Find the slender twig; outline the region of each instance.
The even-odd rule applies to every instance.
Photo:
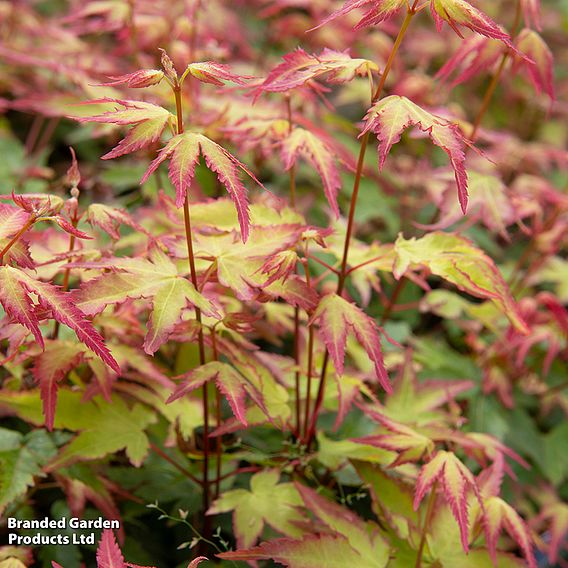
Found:
[[[155,509],[161,513],[160,519],[167,519],[175,522],[184,524],[189,527],[195,536],[198,541],[204,542],[214,548],[219,553],[223,552],[213,541],[209,540],[199,533],[192,524],[188,522],[186,518],[177,518],[170,515],[164,510],[159,507],[157,503],[152,503],[154,504],[147,505],[147,508]]]
[[[304,427],[304,436],[306,440],[310,432],[309,431],[310,403],[311,397],[312,371],[314,346],[314,326],[308,323],[308,360],[306,370],[307,379],[305,408]]]
[[[42,135],[32,153],[33,155],[37,155],[46,147],[55,131],[60,121],[60,118],[51,118],[48,122]]]
[[[28,156],[32,154],[43,125],[45,121],[44,115],[36,114],[32,122],[31,126],[26,138],[25,145],[26,153]]]
[[[341,264],[338,280],[337,294],[342,295],[346,280],[349,249],[354,226],[354,220],[357,201],[364,165],[367,147],[369,142],[370,132],[366,132],[362,137],[348,216],[347,227]],[[372,104],[376,103],[380,98],[387,79],[394,63],[396,55],[409,27],[411,20],[417,12],[417,0],[408,10],[387,60],[383,74],[372,99]],[[329,356],[327,349],[323,359],[317,396],[306,440],[307,445],[310,444],[315,434],[317,419],[324,397]]]
[[[339,270],[335,268],[318,257],[313,255],[308,255],[306,258],[310,259],[308,260],[313,260],[326,268],[331,272],[337,275],[339,275]]]
[[[489,84],[484,96],[481,107],[474,121],[470,139],[475,141],[482,121],[490,105],[493,96],[501,77],[507,62],[511,54],[511,50],[507,50],[507,52],[503,54],[499,65]],[[521,16],[521,4],[520,0],[517,0],[514,21],[511,33],[511,38],[514,39],[518,32]]]
[[[293,355],[296,369],[294,376],[295,402],[295,415],[296,421],[295,425],[296,435],[300,436],[301,423],[300,392],[300,350],[299,346],[300,332],[300,309],[298,305],[294,309],[294,325],[293,348]],[[288,171],[289,179],[289,193],[290,207],[295,210],[296,206],[296,165],[292,164]],[[294,127],[293,123],[291,99],[290,95],[286,94],[285,98],[288,124],[288,135],[291,135]]]
[[[424,521],[421,532],[421,538],[417,555],[416,563],[414,568],[421,568],[422,564],[422,560],[428,529],[431,523],[433,513],[436,499],[437,481],[435,481],[432,486],[431,491],[428,502],[427,509]]]
[[[221,476],[219,480],[222,481],[227,479],[233,476],[246,473],[255,473],[262,470],[263,468],[259,466],[248,466],[244,467],[238,468]]]
[[[194,483],[200,486],[202,485],[202,481],[195,476],[187,469],[171,457],[158,446],[150,441],[150,447],[154,453],[158,455],[173,466],[185,476],[189,479]]]
[[[390,316],[392,312],[398,298],[405,286],[406,279],[402,276],[398,281],[388,302],[381,318],[380,325],[384,325]]]
[[[216,470],[215,485],[214,494],[216,499],[219,496],[220,490],[221,466],[222,462],[222,439],[220,435],[216,439]],[[216,425],[218,429],[221,425],[221,394],[217,388],[215,392],[216,398]],[[218,354],[216,332],[215,328],[213,325],[210,331],[212,351],[213,351],[213,360],[218,361]]]
[[[208,394],[207,383],[202,386],[202,403],[204,424],[203,425],[203,509],[205,513],[209,508],[210,497],[209,476],[209,413]],[[186,191],[184,206],[184,222],[189,265],[191,282],[197,291],[198,284],[193,247],[189,198]],[[198,344],[200,364],[204,365],[206,361],[205,352],[205,344],[204,340],[201,310],[196,305],[195,310],[196,319],[198,326]],[[183,118],[181,88],[178,83],[174,85],[174,92],[176,104],[177,130],[178,134],[182,133],[184,129],[183,124]],[[208,517],[204,516],[204,524],[208,525]],[[204,532],[208,535],[208,531],[204,526]]]
[[[70,273],[70,268],[66,266],[64,274],[62,288],[64,291],[68,291],[69,287]],[[74,206],[75,205],[71,219],[71,223],[74,228],[76,228],[78,224],[79,218],[78,209],[78,205],[75,200]],[[57,320],[55,320],[54,327],[52,334],[52,339],[57,339],[60,327],[60,322]],[[76,239],[75,235],[70,235],[69,242],[68,252],[70,253],[74,251]],[[68,265],[71,261],[71,258],[67,262]]]

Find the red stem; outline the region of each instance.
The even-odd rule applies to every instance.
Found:
[[[184,475],[193,482],[201,487],[202,484],[203,483],[188,470],[172,458],[154,443],[150,443],[150,448],[158,455],[173,466]]]
[[[203,488],[202,503],[204,515],[204,533],[208,533],[209,518],[204,514],[209,508],[210,497],[209,474],[209,455],[210,451],[209,442],[209,409],[207,383],[202,386],[202,403],[204,424],[203,425],[203,480],[202,484]],[[198,284],[193,247],[189,198],[186,191],[184,206],[184,222],[189,264],[191,282],[197,291]],[[201,310],[195,306],[196,320],[198,324],[198,340],[200,364],[204,365],[206,361]],[[183,116],[181,94],[181,88],[177,82],[174,88],[174,92],[176,104],[177,128],[178,135],[184,132],[183,123]]]
[[[214,494],[216,499],[219,495],[220,491],[221,468],[222,462],[222,439],[220,435],[216,439],[216,470],[215,487]],[[216,425],[218,429],[221,424],[221,395],[218,389],[216,389]],[[218,361],[218,353],[215,327],[211,327],[211,339],[213,355],[213,360]]]
[[[64,273],[63,283],[62,287],[65,292],[69,289],[70,270],[67,266]],[[79,219],[78,212],[78,206],[76,203],[71,220],[73,227],[76,228],[78,224]],[[53,339],[57,339],[59,331],[60,326],[60,322],[56,320],[54,326],[52,337]],[[68,252],[73,252],[75,246],[76,238],[74,235],[70,235],[69,245]],[[69,258],[67,265],[71,260]]]
[[[350,243],[354,227],[354,220],[357,201],[363,170],[370,132],[366,132],[362,137],[348,217],[348,221],[340,270],[338,279],[337,294],[341,295],[344,289],[347,273],[347,266]],[[407,12],[396,39],[389,55],[383,74],[372,99],[372,104],[376,103],[380,97],[389,74],[392,68],[396,55],[412,19],[416,13],[417,0]],[[329,356],[327,349],[323,360],[317,397],[305,443],[309,446],[315,434],[317,420],[324,397]]]

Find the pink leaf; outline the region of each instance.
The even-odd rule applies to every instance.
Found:
[[[21,209],[8,204],[0,203],[0,239],[11,237],[24,227],[30,216],[29,213]]]
[[[222,86],[224,85],[223,81],[230,81],[240,85],[244,85],[248,79],[252,79],[251,76],[233,74],[227,65],[209,61],[192,63],[187,66],[187,72],[200,81],[218,86]]]
[[[313,165],[319,174],[322,180],[326,197],[329,204],[336,218],[340,217],[337,201],[338,192],[341,186],[341,180],[335,162],[335,157],[333,151],[325,142],[314,134],[307,130],[302,128],[295,128],[289,136],[283,140],[281,148],[282,157],[286,170],[290,170],[297,160],[300,154]]]
[[[516,44],[520,52],[521,52],[529,58],[520,60],[520,64],[522,64],[527,71],[537,93],[545,92],[553,102],[555,99],[555,94],[553,70],[553,54],[541,36],[536,32],[529,29],[524,29],[519,34],[516,40]]]
[[[429,113],[405,97],[393,95],[385,98],[376,103],[367,113],[362,134],[371,131],[377,135],[379,142],[379,166],[381,170],[392,146],[400,140],[402,132],[410,126],[416,126],[421,130],[429,135],[432,141],[446,152],[453,168],[458,189],[458,196],[463,213],[466,213],[468,200],[467,181],[467,174],[465,168],[465,154],[464,150],[465,140],[458,126],[449,122],[445,119]]]
[[[54,422],[57,397],[58,384],[70,370],[77,366],[84,357],[84,347],[80,344],[57,341],[51,341],[47,344],[43,353],[36,357],[33,369],[33,374],[36,381],[40,388],[41,397],[43,402],[43,410],[45,418],[45,424],[48,430],[52,430]]]
[[[51,310],[53,318],[71,328],[77,335],[78,339],[96,354],[116,372],[120,374],[120,368],[105,345],[102,337],[90,322],[85,318],[85,314],[72,303],[71,294],[61,291],[51,284],[34,279],[27,274],[13,267],[5,266],[0,268],[0,299],[8,312],[33,333],[39,343],[43,348],[43,341],[37,324],[37,320],[31,309],[31,304],[27,292],[35,293],[38,297],[40,306]]]
[[[463,37],[458,26],[466,27],[483,36],[499,40],[503,42],[514,50],[510,40],[510,36],[499,26],[485,14],[464,0],[430,0],[430,8],[438,31],[441,31],[444,21],[446,21],[455,32],[461,37]]]
[[[378,66],[373,62],[366,59],[352,58],[347,51],[343,52],[325,49],[318,55],[308,53],[300,48],[283,56],[283,62],[272,69],[265,79],[255,90],[255,98],[264,92],[285,92],[302,86],[311,81],[324,76],[329,83],[344,83],[351,80],[357,75],[366,76],[373,71],[378,71]]]
[[[524,15],[525,23],[526,27],[534,26],[537,30],[541,30],[541,0],[520,0]]]
[[[97,568],[127,568],[127,567],[120,549],[115,539],[113,531],[109,529],[105,529],[102,533],[97,550],[96,556],[97,562]]]
[[[181,376],[183,382],[179,384],[173,394],[168,398],[167,403],[170,403],[184,396],[209,381],[214,381],[227,400],[236,417],[242,424],[247,425],[247,421],[245,415],[246,411],[244,403],[246,392],[245,388],[246,380],[234,369],[228,364],[213,361],[200,366]]]
[[[391,387],[383,360],[379,334],[376,322],[355,305],[335,294],[328,294],[321,299],[313,316],[314,321],[319,320],[322,338],[329,352],[338,373],[343,375],[345,351],[348,330],[352,330],[369,357],[374,364],[376,377],[387,392],[391,392]]]
[[[119,76],[110,76],[111,82],[104,83],[101,85],[108,86],[125,85],[131,88],[145,88],[160,83],[164,76],[163,70],[146,69]]]
[[[72,117],[81,122],[92,122],[125,125],[134,125],[125,138],[112,150],[101,158],[106,159],[112,159],[139,150],[152,144],[159,139],[166,126],[174,117],[163,107],[146,102],[107,98],[90,101],[86,104],[114,103],[122,107],[93,116],[83,117]]]
[[[357,30],[366,26],[377,25],[386,20],[390,19],[401,7],[405,5],[405,0],[347,0],[342,8],[338,9],[326,18],[317,26],[313,30],[317,29],[331,21],[343,16],[355,9],[365,7],[370,8],[353,29]]]
[[[93,237],[79,230],[70,223],[70,222],[60,215],[51,218],[64,230],[64,231],[78,238],[91,240]]]
[[[472,488],[480,500],[479,493],[474,476],[452,452],[440,451],[421,469],[416,485],[416,490],[413,509],[417,510],[426,492],[433,486],[436,481],[440,482],[446,499],[459,526],[463,549],[467,552],[469,548],[469,532],[467,498],[467,491],[468,487]]]
[[[250,221],[246,191],[238,176],[238,171],[241,170],[248,174],[257,183],[263,187],[253,174],[238,160],[222,147],[203,135],[192,133],[183,133],[172,138],[160,152],[151,164],[141,180],[142,185],[164,160],[170,158],[169,171],[169,176],[176,189],[176,202],[177,208],[183,206],[188,191],[191,185],[200,153],[204,155],[208,167],[217,174],[219,181],[224,185],[235,205],[241,229],[241,237],[244,243],[248,237],[250,226]]]

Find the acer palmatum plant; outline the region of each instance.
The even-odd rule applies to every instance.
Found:
[[[456,0],[326,0],[174,1],[118,0],[49,5],[45,2],[1,3],[2,111],[0,145],[5,153],[0,206],[0,405],[5,422],[0,429],[0,508],[4,518],[103,517],[120,520],[120,530],[97,533],[97,550],[75,539],[65,546],[32,545],[20,530],[0,552],[0,563],[49,566],[283,565],[293,567],[466,567],[566,565],[566,348],[568,328],[565,247],[568,223],[565,72],[554,73],[553,61],[567,58],[562,33],[568,14],[563,6],[531,0],[495,2]]]

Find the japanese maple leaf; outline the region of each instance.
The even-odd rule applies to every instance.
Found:
[[[167,125],[176,119],[169,111],[160,106],[145,102],[107,98],[90,101],[84,104],[113,103],[124,108],[116,108],[95,116],[79,117],[71,117],[80,122],[92,122],[125,125],[134,125],[125,138],[113,149],[102,157],[102,159],[112,159],[145,148],[159,139]]]
[[[206,513],[210,515],[233,511],[233,524],[239,547],[246,548],[254,545],[261,533],[265,523],[269,524],[273,529],[290,537],[300,537],[302,532],[295,523],[299,523],[305,519],[299,508],[303,502],[293,483],[278,483],[280,475],[278,471],[268,470],[255,474],[250,481],[251,490],[239,489],[227,491],[218,498]]]
[[[128,406],[123,397],[114,394],[109,402],[98,396],[88,401],[84,401],[84,393],[61,387],[59,394],[58,408],[55,418],[55,428],[70,430],[78,433],[70,442],[61,448],[58,454],[46,467],[46,471],[57,471],[61,468],[82,461],[96,460],[123,450],[131,464],[138,467],[142,464],[149,450],[150,444],[145,430],[157,419],[155,411],[146,405],[135,402],[132,406]],[[27,393],[27,402],[32,409],[39,405],[37,390]],[[41,414],[32,413],[26,417],[33,423],[39,423]]]
[[[250,223],[246,190],[238,176],[238,171],[241,170],[248,174],[259,186],[264,187],[249,170],[236,158],[221,146],[203,135],[189,132],[176,135],[161,149],[158,155],[152,162],[141,180],[142,185],[161,163],[169,158],[169,176],[176,190],[176,204],[179,208],[184,204],[187,193],[191,185],[200,154],[204,156],[207,166],[216,173],[219,180],[226,188],[235,205],[241,229],[241,238],[245,243],[249,235]]]
[[[112,530],[110,529],[104,529],[101,535],[96,554],[97,568],[153,568],[151,567],[145,567],[125,562],[123,555],[117,543]],[[198,557],[190,564],[189,568],[194,568],[205,557]]]
[[[341,185],[340,177],[335,162],[335,155],[332,149],[327,145],[325,141],[306,129],[297,127],[282,141],[281,148],[281,152],[286,170],[289,170],[296,162],[300,155],[309,161],[315,168],[319,174],[322,180],[325,194],[328,202],[336,218],[339,218],[339,210],[337,202],[337,195]]]
[[[167,403],[172,402],[182,397],[208,382],[211,381],[215,382],[219,390],[226,398],[235,416],[243,425],[247,426],[247,421],[245,416],[246,410],[244,406],[244,400],[248,383],[244,377],[228,364],[216,361],[212,361],[198,367],[179,377],[181,381],[172,395],[168,398]]]
[[[489,38],[478,36],[472,36],[460,44],[460,46],[437,73],[436,77],[446,81],[455,71],[459,69],[458,75],[449,85],[453,87],[470,79],[480,73],[491,69],[499,60],[503,55],[505,49],[503,45]]]
[[[305,535],[300,539],[275,539],[253,548],[218,554],[219,557],[228,560],[272,560],[285,565],[300,568],[343,568],[347,566],[355,566],[359,568],[385,568],[389,561],[390,550],[377,525],[363,520],[347,509],[321,496],[317,492],[297,483],[296,487],[308,509],[325,525],[326,531],[322,534]]]
[[[354,442],[374,446],[398,453],[397,457],[388,467],[395,467],[402,464],[419,460],[425,453],[429,456],[434,449],[434,442],[428,437],[405,425],[389,418],[379,412],[367,413],[378,421],[381,425],[389,431],[388,433],[376,435],[370,435],[353,439]]]
[[[101,535],[96,554],[97,568],[127,568],[124,558],[115,538],[113,531],[110,529],[104,529]]]
[[[57,195],[45,194],[17,194],[12,192],[11,196],[0,196],[0,199],[11,199],[15,205],[36,217],[47,217],[56,215],[60,212],[64,205],[63,199]]]
[[[102,85],[108,86],[125,85],[131,88],[146,88],[160,83],[164,76],[164,72],[162,70],[144,69],[135,72],[119,76],[108,76],[112,80]]]
[[[386,20],[390,19],[399,9],[407,4],[407,0],[347,0],[342,8],[335,11],[322,21],[314,30],[334,20],[347,14],[353,10],[364,7],[369,9],[368,10],[354,28],[356,30],[366,26],[377,25]]]
[[[120,373],[120,368],[105,345],[103,338],[72,300],[70,294],[62,291],[57,287],[49,283],[37,280],[17,268],[9,266],[0,266],[0,302],[8,315],[31,331],[39,345],[44,349],[44,341],[39,326],[37,307],[50,310],[51,317],[62,324],[66,325],[75,331],[78,339],[97,355],[116,372]],[[28,293],[33,293],[38,299],[38,304],[34,306]]]
[[[385,398],[384,405],[377,402],[371,404],[359,405],[362,411],[374,420],[380,423],[386,419],[395,420],[399,423],[421,427],[432,424],[444,423],[448,414],[441,407],[461,393],[470,389],[475,385],[472,381],[429,380],[423,381],[418,380],[410,352],[408,352],[393,382],[393,391]]]
[[[255,90],[255,98],[264,92],[286,92],[303,85],[326,74],[326,80],[331,83],[343,83],[352,79],[357,75],[367,75],[371,72],[378,70],[377,65],[371,61],[364,59],[351,58],[348,52],[340,52],[324,49],[320,55],[310,54],[300,48],[283,56],[284,62],[273,68],[264,80]]]
[[[59,473],[53,475],[56,480],[64,491],[71,515],[82,518],[87,507],[87,502],[91,503],[108,519],[116,519],[122,524],[120,511],[112,495],[112,492],[120,492],[120,489],[112,482],[103,476],[94,468],[86,468],[86,475],[80,479],[71,475]],[[125,537],[123,527],[117,529],[119,543],[123,542]]]
[[[188,303],[199,308],[205,315],[219,317],[218,312],[211,302],[197,291],[187,277],[180,275],[174,263],[156,247],[152,247],[148,259],[138,258],[121,258],[108,265],[114,270],[87,282],[81,289],[73,293],[78,306],[87,313],[91,315],[99,313],[108,305],[116,305],[124,302],[128,299],[145,298],[152,298],[152,309],[144,342],[144,350],[151,355],[168,339],[177,323],[181,322],[182,314]]]
[[[54,422],[57,397],[58,384],[69,371],[81,362],[85,354],[84,345],[73,342],[51,341],[47,345],[44,352],[35,358],[33,373],[36,380],[40,387],[41,396],[43,403],[43,410],[47,429],[52,431]]]
[[[93,226],[97,226],[107,233],[112,238],[117,240],[120,239],[120,225],[126,225],[131,227],[137,231],[143,233],[152,238],[154,237],[147,230],[134,220],[130,214],[125,210],[98,203],[93,203],[87,208],[86,215],[87,222]]]
[[[441,172],[439,176],[435,176],[428,188],[429,192],[440,209],[440,218],[438,222],[428,225],[417,224],[415,225],[430,231],[445,229],[459,221],[465,219],[466,226],[475,221],[479,221],[493,232],[498,233],[505,239],[509,239],[507,227],[517,221],[519,217],[519,213],[507,187],[496,174],[468,170],[468,215],[464,219],[458,203],[454,200],[447,199],[448,188],[454,183],[448,172]]]
[[[555,101],[555,94],[553,70],[553,54],[541,36],[535,31],[529,29],[525,29],[521,31],[516,39],[516,45],[520,52],[528,57],[528,59],[517,58],[516,66],[522,65],[528,74],[537,93],[545,92],[550,97],[551,101]]]
[[[279,280],[286,281],[290,275],[295,272],[298,260],[298,256],[295,251],[285,250],[276,253],[268,257],[260,269],[261,272],[269,276],[265,284],[267,286]]]
[[[529,529],[524,521],[514,509],[507,503],[497,496],[490,496],[484,500],[484,509],[483,522],[485,527],[487,540],[487,545],[494,560],[496,559],[497,551],[497,543],[500,531],[504,528],[517,543],[522,551],[528,564],[529,568],[536,568],[537,566],[533,551],[532,540]]]
[[[251,76],[233,74],[227,65],[209,61],[204,62],[195,62],[188,65],[185,72],[189,74],[200,81],[218,86],[222,86],[224,85],[223,81],[230,81],[240,85],[245,85],[246,81],[252,78]]]
[[[529,330],[503,278],[493,260],[466,238],[455,234],[438,232],[433,232],[419,239],[414,238],[406,240],[401,234],[395,244],[396,257],[394,265],[394,274],[397,279],[411,266],[425,266],[433,273],[451,282],[463,290],[477,297],[491,300],[509,319],[516,329],[526,335]]]
[[[272,267],[270,260],[276,259],[279,253],[290,252],[301,239],[302,227],[296,224],[283,224],[279,225],[253,226],[250,239],[245,243],[238,241],[233,233],[199,238],[197,244],[198,254],[215,258],[218,279],[225,286],[232,289],[240,300],[250,300],[258,298],[260,294],[272,297],[282,297],[289,303],[313,310],[318,299],[317,293],[306,285],[304,280],[295,275],[288,275],[284,272],[279,280],[274,280],[279,271],[271,271],[270,276],[263,270]],[[181,243],[181,254],[186,257],[187,251],[185,245]]]
[[[469,548],[469,527],[467,501],[467,491],[469,487],[473,490],[482,506],[480,494],[474,476],[460,460],[452,452],[444,451],[439,451],[421,470],[417,480],[414,502],[414,509],[417,510],[427,491],[439,480],[443,493],[459,526],[462,545],[466,553]]]
[[[438,31],[441,31],[444,21],[446,21],[455,32],[461,37],[463,37],[458,26],[466,27],[479,34],[484,36],[502,41],[507,45],[514,49],[511,43],[509,35],[499,26],[485,14],[464,0],[430,0],[430,8]]]
[[[447,153],[455,173],[455,177],[458,189],[458,196],[463,213],[466,213],[468,200],[467,179],[467,173],[465,169],[465,155],[464,148],[466,141],[458,126],[441,117],[429,113],[405,97],[393,95],[381,100],[370,108],[365,118],[365,124],[361,135],[370,131],[376,134],[379,141],[378,151],[379,155],[379,169],[382,169],[387,156],[390,150],[395,143],[399,142],[403,131],[410,126],[416,126],[422,131],[427,133],[433,142]]]
[[[354,304],[349,302],[336,294],[329,294],[322,297],[313,316],[311,321],[319,321],[320,327],[320,333],[334,363],[336,369],[339,374],[343,374],[346,342],[348,331],[352,330],[374,365],[376,377],[384,389],[388,392],[392,390],[384,364],[379,334],[379,328],[375,321]]]

